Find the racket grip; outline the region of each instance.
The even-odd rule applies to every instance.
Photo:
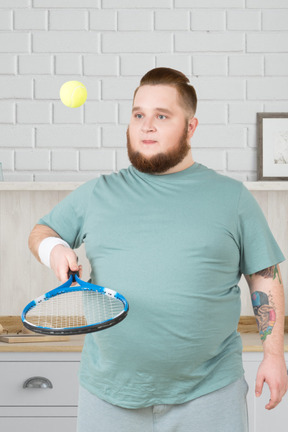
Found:
[[[73,276],[73,282],[76,282],[75,277],[76,274],[79,278],[79,271],[73,271],[70,269],[69,268],[68,274],[68,278],[70,278],[70,276]],[[78,255],[77,257],[77,264],[78,262]]]
[[[73,282],[77,281],[75,280],[75,276],[76,274],[79,278],[79,271],[73,271],[70,269],[69,268],[68,277],[69,279],[71,275],[72,277],[73,275]]]

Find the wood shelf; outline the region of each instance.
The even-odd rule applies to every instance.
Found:
[[[83,182],[0,182],[0,191],[71,191],[83,184]]]
[[[82,182],[7,182],[3,181],[5,182],[0,182],[0,191],[72,191],[84,183]],[[257,181],[253,182],[242,182],[248,190],[255,191],[288,191],[288,181]]]

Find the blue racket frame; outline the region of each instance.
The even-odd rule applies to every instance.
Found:
[[[81,280],[78,276],[76,272],[70,272],[70,276],[68,280],[60,286],[29,302],[22,311],[21,318],[24,326],[30,330],[37,333],[53,335],[63,335],[82,334],[99,331],[113,326],[122,321],[127,316],[129,309],[129,305],[124,296],[113,290]],[[123,303],[124,308],[119,314],[112,318],[102,322],[79,327],[68,328],[64,327],[55,329],[47,327],[43,327],[32,324],[25,319],[28,312],[41,302],[46,301],[57,295],[77,291],[92,291],[101,293],[110,297],[113,297],[119,300]],[[79,286],[71,286],[73,282],[77,282]]]

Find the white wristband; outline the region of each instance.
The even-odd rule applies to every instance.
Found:
[[[51,268],[50,263],[50,255],[53,248],[57,245],[62,245],[66,247],[70,248],[69,244],[67,242],[60,238],[56,237],[46,237],[40,244],[38,250],[38,254],[40,259],[43,264],[50,268]]]

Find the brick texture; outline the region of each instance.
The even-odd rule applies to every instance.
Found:
[[[1,0],[0,7],[0,160],[3,166],[5,181],[85,181],[101,174],[127,167],[129,163],[126,148],[126,132],[130,117],[133,93],[143,75],[153,67],[168,67],[180,70],[187,75],[196,90],[199,100],[196,114],[200,125],[191,141],[194,159],[224,174],[243,180],[253,179],[256,175],[257,151],[256,112],[287,112],[288,100],[288,0],[158,0]],[[58,98],[61,84],[70,80],[79,80],[87,87],[88,97],[85,105],[74,109],[65,107]]]

